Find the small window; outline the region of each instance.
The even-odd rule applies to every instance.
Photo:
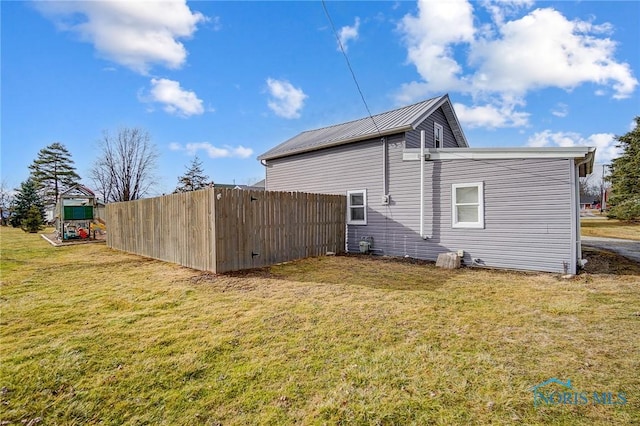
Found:
[[[452,184],[452,228],[484,228],[484,206],[483,183],[456,184]]]
[[[434,123],[434,148],[443,148],[443,126],[437,123]]]
[[[347,223],[351,225],[367,225],[366,204],[366,190],[355,190],[353,191],[347,191],[347,211],[348,209]]]

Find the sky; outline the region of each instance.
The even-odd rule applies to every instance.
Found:
[[[172,192],[196,154],[202,162],[205,173],[216,183],[250,184],[264,178],[264,169],[256,157],[298,133],[367,116],[367,108],[375,114],[448,93],[471,147],[567,146],[584,145],[597,147],[596,168],[619,155],[614,136],[629,132],[635,116],[640,114],[640,1],[582,1],[536,2],[527,0],[487,1],[326,1],[274,2],[80,1],[1,2],[1,178],[15,188],[30,175],[28,168],[40,149],[56,141],[67,146],[83,183],[91,188],[90,169],[100,154],[99,141],[106,131],[114,136],[120,128],[135,127],[146,130],[160,153],[152,195]],[[340,45],[345,51],[366,104],[361,97]]]

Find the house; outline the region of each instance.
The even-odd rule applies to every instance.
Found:
[[[528,148],[469,148],[448,94],[370,117],[301,133],[258,157],[266,169],[266,191],[297,191],[347,195],[347,250],[352,253],[368,246],[376,254],[435,260],[440,253],[455,251],[462,253],[465,265],[565,273],[576,273],[581,258],[578,178],[592,172],[595,149],[588,147]]]
[[[248,189],[255,190],[260,190],[264,191],[265,189],[265,179],[263,179],[259,181],[254,183],[251,185],[249,185]]]
[[[592,196],[587,194],[581,194],[580,197],[580,206],[581,210],[585,210],[590,209],[599,208],[600,204],[601,203]]]
[[[211,186],[216,188],[248,190],[260,190],[264,191],[264,180],[262,180],[250,185],[242,184],[220,184],[216,183]]]

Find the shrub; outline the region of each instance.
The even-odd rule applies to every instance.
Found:
[[[21,228],[26,232],[35,233],[45,228],[44,226],[40,210],[33,204],[29,209],[26,216],[21,223]]]

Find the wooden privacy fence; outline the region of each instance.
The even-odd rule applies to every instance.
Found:
[[[183,265],[191,268],[219,273],[264,266],[300,258],[344,251],[346,218],[346,196],[332,195],[208,188],[201,190],[127,202],[111,203],[106,206],[107,244],[112,248]]]

